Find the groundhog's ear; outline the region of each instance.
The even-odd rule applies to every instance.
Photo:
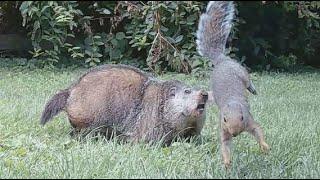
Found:
[[[174,97],[176,93],[176,87],[171,87],[169,90],[169,95],[168,93],[169,97]]]

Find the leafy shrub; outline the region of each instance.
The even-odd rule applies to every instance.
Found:
[[[278,1],[274,2],[249,2],[238,2],[239,17],[242,18],[238,26],[238,38],[233,38],[233,42],[232,46],[240,49],[236,53],[236,57],[244,57],[245,61],[247,65],[265,69],[266,68],[286,68],[298,63],[313,64],[315,65],[320,63],[318,59],[318,61],[311,60],[319,53],[320,38],[319,17],[318,13],[320,9],[320,2],[314,1],[309,2],[305,1],[287,1],[281,2]],[[290,63],[286,62],[282,62],[282,60],[289,59],[293,59],[292,56],[297,58]]]

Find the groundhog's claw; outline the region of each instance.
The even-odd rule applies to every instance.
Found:
[[[270,148],[268,144],[264,142],[263,141],[260,145],[260,147],[264,153],[268,153],[270,150]]]

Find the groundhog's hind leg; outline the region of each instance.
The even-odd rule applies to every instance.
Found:
[[[98,136],[106,137],[108,139],[110,138],[107,136],[107,132],[102,130],[89,127],[87,128],[82,128],[82,129],[74,127],[70,130],[69,135],[73,138],[81,140],[88,139],[93,139],[97,140]]]
[[[69,136],[71,136],[73,138],[78,136],[80,132],[78,129],[74,128],[72,128],[69,132]]]
[[[257,122],[255,122],[251,114],[249,116],[248,125],[246,131],[252,135],[253,136],[254,136],[258,143],[259,143],[260,147],[263,151],[264,152],[268,152],[270,148],[268,144],[265,141],[265,140],[262,128],[260,126]]]

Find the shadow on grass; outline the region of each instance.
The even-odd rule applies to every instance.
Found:
[[[38,70],[54,71],[59,72],[64,71],[83,70],[87,69],[85,67],[80,65],[81,64],[69,64],[71,65],[61,64],[56,66],[52,66],[46,65],[47,66],[41,65],[34,65],[37,64],[24,58],[0,58],[0,69],[4,69],[15,72],[15,71],[20,72],[24,72]]]
[[[320,69],[311,66],[305,65],[301,65],[299,64],[286,69],[271,69],[267,71],[268,70],[253,68],[250,71],[250,73],[255,73],[259,74],[270,73],[289,74],[296,74],[313,73],[320,73]]]

